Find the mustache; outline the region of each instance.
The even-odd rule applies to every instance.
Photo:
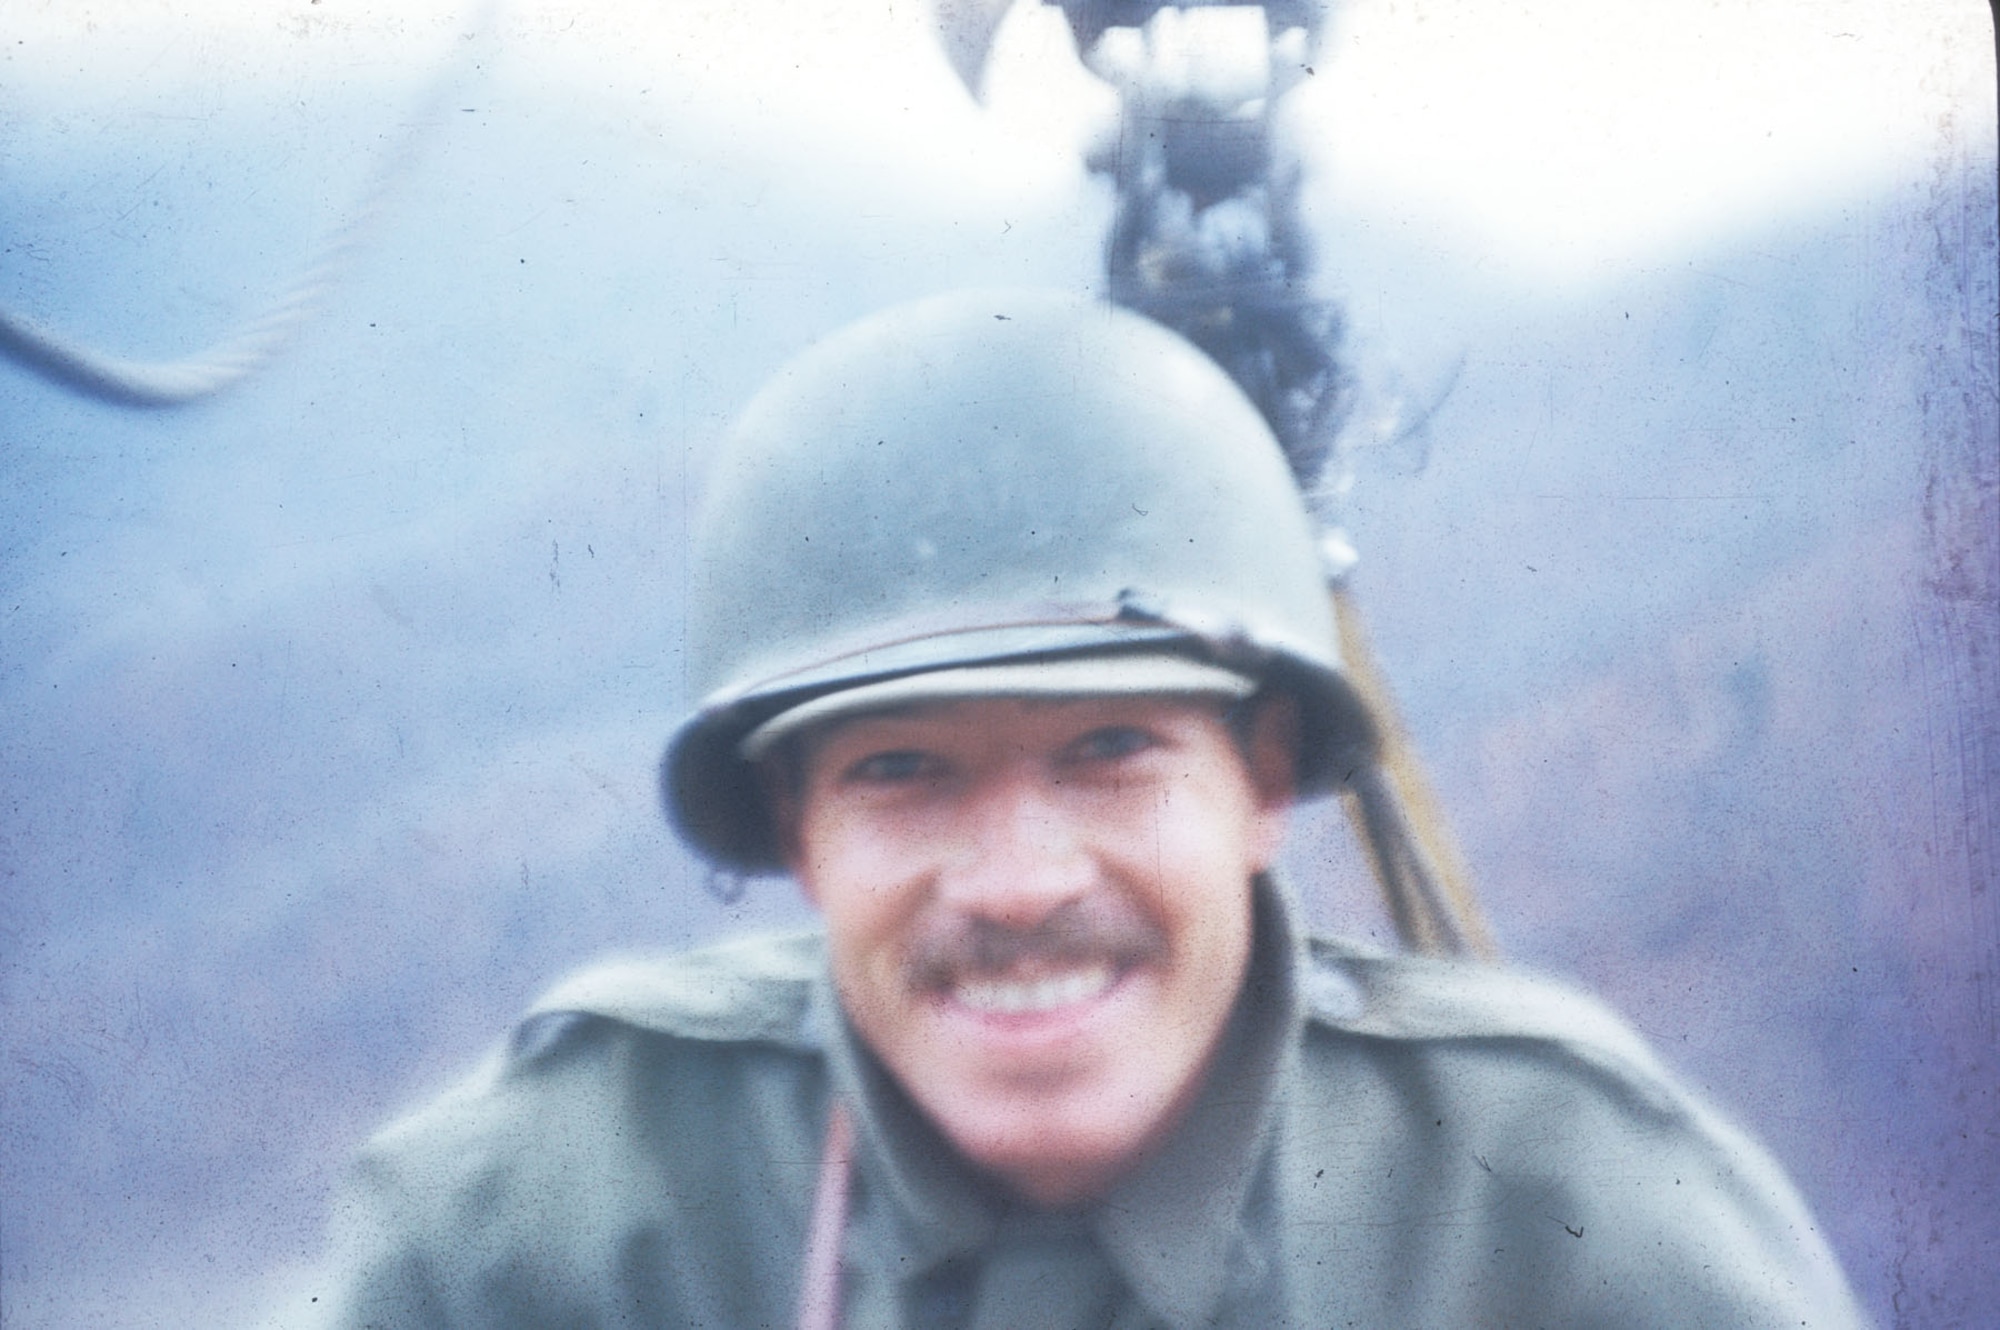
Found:
[[[914,931],[905,960],[906,977],[913,987],[926,991],[940,989],[966,977],[994,977],[1024,963],[1053,968],[1069,968],[1089,964],[1106,964],[1116,971],[1165,960],[1168,949],[1165,931],[1155,920],[1129,903],[1112,897],[1093,896],[1067,902],[1031,926],[1018,927],[955,911],[924,922]]]

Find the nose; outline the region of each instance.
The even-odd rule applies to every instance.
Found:
[[[1066,806],[1059,787],[1035,772],[1013,771],[985,780],[962,804],[939,877],[938,892],[942,902],[977,917],[1019,929],[1037,925],[1057,909],[1089,893],[1096,881],[1096,868],[1075,809]]]

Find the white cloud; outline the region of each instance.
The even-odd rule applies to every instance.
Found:
[[[1992,43],[1986,15],[1968,0],[1787,0],[1671,5],[1635,0],[1501,0],[1453,6],[1430,0],[1355,0],[1337,10],[1314,76],[1295,98],[1306,137],[1322,145],[1315,184],[1343,212],[1443,225],[1482,257],[1543,273],[1634,263],[1708,234],[1903,176],[1946,144],[1984,150],[1991,142]],[[492,62],[543,87],[626,100],[662,121],[695,119],[741,150],[792,158],[807,173],[829,144],[867,142],[885,163],[919,161],[947,187],[984,195],[1042,195],[1074,186],[1078,144],[1108,95],[1073,63],[1056,13],[1023,5],[1002,29],[984,113],[957,84],[933,39],[926,5],[834,0],[807,6],[739,0],[608,0],[585,7],[570,0],[321,0],[275,8],[224,0],[100,0],[77,6],[44,1],[15,20],[16,46],[0,56],[16,116],[193,113],[275,82],[309,104],[315,88],[368,77],[414,87],[453,50],[483,41]]]
[[[1945,146],[1991,149],[1992,31],[1975,4],[1938,0],[1882,5],[1850,0],[1757,0],[1753,3],[1658,5],[1639,0],[1497,0],[1477,5],[1359,0],[1339,13],[1323,66],[1300,96],[1309,133],[1324,125],[1321,190],[1343,212],[1395,216],[1439,224],[1500,263],[1545,273],[1580,272],[1689,246],[1714,233],[1908,176]]]

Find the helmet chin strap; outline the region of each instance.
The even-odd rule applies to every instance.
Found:
[[[850,1117],[837,1096],[830,1097],[819,1172],[811,1214],[796,1324],[799,1330],[838,1330],[841,1320],[841,1258],[847,1221],[853,1147],[853,1130]]]

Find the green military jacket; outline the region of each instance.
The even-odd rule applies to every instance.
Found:
[[[385,1131],[364,1151],[340,1216],[340,1271],[320,1302],[342,1327],[780,1327],[793,1323],[826,1114],[837,1094],[856,1122],[855,1174],[841,1270],[846,1328],[1186,1327],[1854,1327],[1864,1322],[1806,1208],[1769,1157],[1675,1083],[1626,1025],[1590,999],[1542,980],[1488,965],[1384,955],[1296,935],[1283,891],[1261,882],[1252,974],[1204,1094],[1172,1137],[1092,1209],[1044,1213],[1013,1201],[963,1164],[856,1040],[833,997],[819,935],[750,938],[667,959],[610,964],[575,977],[539,1002],[506,1045],[454,1091]]]

